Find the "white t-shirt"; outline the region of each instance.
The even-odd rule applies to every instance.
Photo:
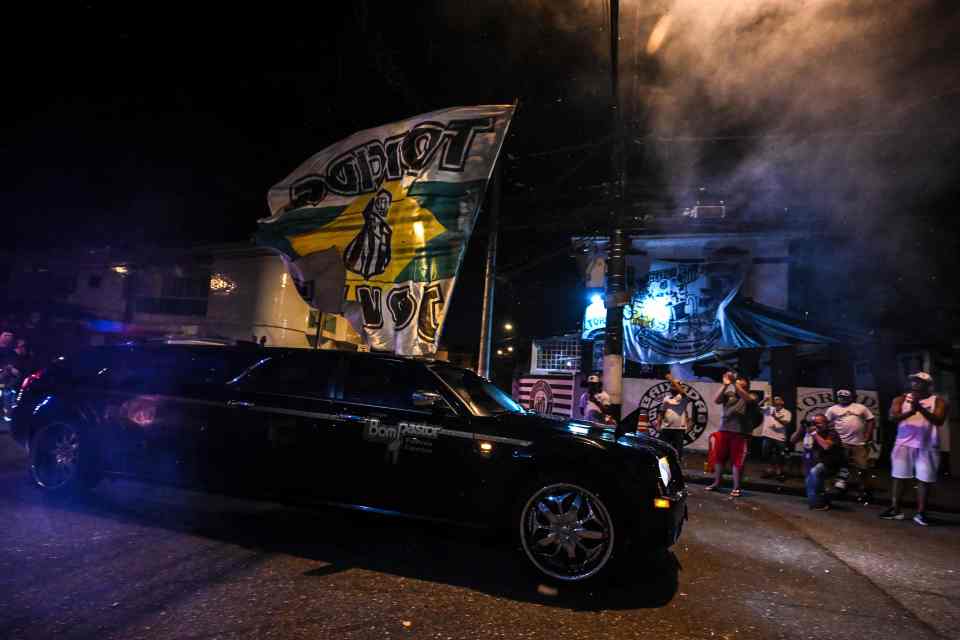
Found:
[[[895,446],[902,446],[921,449],[934,450],[939,450],[939,429],[918,411],[898,424]],[[936,409],[936,395],[931,395],[919,401],[926,410],[931,413]],[[907,394],[902,402],[901,413],[911,410],[914,402],[912,394]]]
[[[687,429],[687,407],[689,404],[689,398],[682,394],[673,393],[665,396],[662,402],[662,415],[659,429]]]
[[[838,433],[843,445],[850,446],[865,445],[865,428],[867,422],[874,419],[872,412],[863,405],[855,402],[845,406],[838,404],[832,406],[827,409],[824,415]]]
[[[785,408],[777,409],[774,406],[770,405],[763,408],[764,420],[763,418],[761,436],[780,441],[786,441],[786,436],[787,426],[790,422],[792,415],[790,411]]]

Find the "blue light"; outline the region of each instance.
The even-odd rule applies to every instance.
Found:
[[[600,305],[603,303],[603,299],[601,295],[599,294],[595,293],[591,295],[590,300],[591,304],[596,305]]]

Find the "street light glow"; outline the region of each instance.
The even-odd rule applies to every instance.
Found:
[[[512,329],[514,328],[512,324],[512,323],[508,322],[504,324],[504,329],[508,331],[514,330]]]

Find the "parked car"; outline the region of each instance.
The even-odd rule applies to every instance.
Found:
[[[445,363],[363,353],[201,345],[143,345],[92,349],[71,358],[62,358],[24,383],[12,424],[13,437],[28,449],[32,479],[43,490],[59,493],[91,487],[104,477],[126,477],[300,503],[318,502],[462,523],[504,527],[513,532],[531,566],[548,577],[567,582],[589,581],[607,572],[632,546],[665,548],[677,541],[686,513],[684,485],[674,450],[654,439],[633,435],[615,437],[614,430],[593,424],[547,418],[527,412],[496,386],[470,371]]]

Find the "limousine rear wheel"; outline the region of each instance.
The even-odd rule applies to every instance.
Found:
[[[91,486],[96,483],[85,466],[84,440],[80,431],[76,426],[67,422],[54,422],[42,427],[35,433],[30,445],[30,469],[33,480],[40,487],[52,493],[67,493]]]
[[[609,509],[599,495],[576,483],[554,482],[535,489],[520,511],[519,531],[521,545],[527,557],[538,571],[554,579],[565,582],[584,582],[604,572],[611,561],[617,540],[614,522]]]

